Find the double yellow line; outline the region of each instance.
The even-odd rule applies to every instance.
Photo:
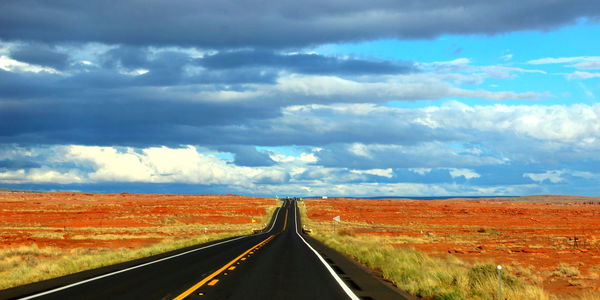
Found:
[[[274,238],[274,235],[270,235],[269,237],[247,250],[231,261],[196,284],[172,300],[182,300],[184,299],[198,289],[230,267],[245,256],[250,252],[263,245],[267,243]]]

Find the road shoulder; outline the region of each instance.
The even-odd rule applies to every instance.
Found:
[[[332,249],[308,235],[303,235],[307,242],[320,253],[341,278],[350,286],[357,296],[366,300],[370,299],[377,300],[395,300],[399,299],[412,300],[416,300],[417,298],[397,288],[390,283],[384,280],[380,275],[348,257],[347,256]]]

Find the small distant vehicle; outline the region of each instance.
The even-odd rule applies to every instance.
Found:
[[[303,233],[306,234],[312,233],[312,230],[303,225],[302,230]]]

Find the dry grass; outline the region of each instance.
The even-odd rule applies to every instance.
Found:
[[[260,217],[254,216],[240,216],[246,218],[255,218],[258,223],[226,224],[185,224],[167,215],[160,215],[160,226],[155,225],[139,227],[93,227],[59,228],[43,226],[4,226],[0,228],[6,234],[13,232],[20,234],[26,233],[33,238],[40,239],[60,240],[64,243],[90,241],[91,245],[96,245],[101,242],[120,241],[114,244],[141,241],[135,246],[122,246],[117,248],[94,246],[90,246],[70,248],[46,246],[33,243],[12,248],[0,249],[0,290],[29,283],[132,260],[207,242],[251,233],[253,229],[262,228],[266,226],[270,220],[275,209],[280,205],[279,201],[273,200],[269,205],[265,207],[266,213]]]
[[[578,277],[581,275],[579,270],[577,267],[571,266],[567,264],[562,263],[556,267],[554,272],[552,272],[551,276],[560,277],[564,277],[569,278],[574,277]]]
[[[558,299],[567,299],[594,291],[598,294],[600,283],[600,269],[595,269],[600,257],[600,220],[597,216],[600,212],[600,206],[560,201],[553,203],[530,203],[493,200],[447,201],[379,200],[330,198],[326,200],[309,198],[306,203],[312,229],[317,233],[332,234],[331,218],[337,215],[341,216],[342,222],[337,225],[338,234],[380,240],[392,247],[414,249],[443,260],[449,253],[473,265],[486,262],[502,264],[521,282],[543,288],[549,296]]]
[[[0,290],[29,283],[48,279],[82,271],[97,268],[178,249],[189,246],[239,235],[235,233],[226,233],[224,234],[209,234],[188,239],[166,240],[154,245],[137,249],[100,249],[76,248],[66,251],[62,249],[47,247],[40,248],[35,244],[0,251]]]
[[[416,296],[428,299],[497,299],[498,278],[496,265],[491,263],[469,264],[462,261],[456,257],[450,255],[445,258],[434,258],[424,253],[411,249],[390,246],[394,241],[389,238],[373,236],[356,236],[352,232],[341,230],[332,234],[332,225],[312,221],[306,217],[306,205],[300,204],[300,209],[304,224],[308,226],[314,230],[314,237],[320,240],[333,249],[346,254],[365,265],[381,273],[382,277],[392,282],[398,287]],[[531,272],[531,269],[505,267],[502,273],[503,291],[503,299],[534,299],[538,300],[553,299],[551,295],[547,294],[540,286],[517,279],[513,272]]]
[[[450,256],[444,259],[431,257],[422,252],[410,249],[388,246],[389,240],[379,237],[370,237],[319,233],[314,236],[330,247],[348,255],[372,269],[379,270],[384,278],[391,281],[398,287],[416,296],[434,299],[495,299],[497,294],[498,277],[495,265],[490,263],[476,264],[472,265],[463,262],[456,257]],[[502,276],[504,299],[552,299],[541,287],[520,281],[513,275],[511,268],[504,268]]]

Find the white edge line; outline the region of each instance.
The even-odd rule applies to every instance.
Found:
[[[279,207],[278,206],[277,211],[274,218],[273,217],[273,222],[270,229],[266,232],[264,233],[270,233],[273,229],[277,219],[279,211],[280,211],[282,207]],[[255,235],[259,235],[257,234],[252,234]]]
[[[135,269],[143,267],[184,255],[219,245],[227,243],[252,236],[263,234],[261,233],[255,234],[243,236],[232,239],[225,241],[213,244],[203,247],[194,249],[181,253],[149,262],[138,265],[91,278],[53,289],[36,294],[28,296],[22,298],[18,298],[18,300],[26,300],[35,298],[56,292],[93,281],[129,271]],[[272,231],[276,221],[280,208],[278,208],[272,225],[268,232]]]
[[[347,295],[350,299],[355,300],[361,300],[347,285],[331,267],[317,251],[299,234],[298,229],[297,220],[298,216],[297,211],[297,205],[295,205],[295,228],[297,234],[301,239],[315,254],[327,269]]]

